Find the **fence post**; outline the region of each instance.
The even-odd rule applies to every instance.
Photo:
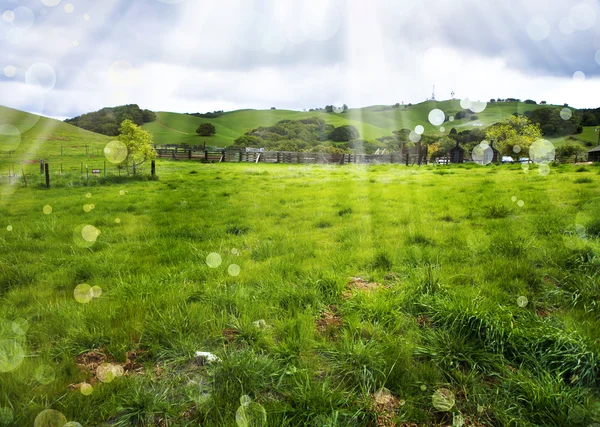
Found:
[[[242,162],[243,159],[242,158],[243,154],[242,156],[242,149],[240,149],[239,152],[239,162]]]
[[[47,163],[45,163],[45,173],[46,187],[49,188],[50,188],[50,181],[49,168],[49,164]]]
[[[204,150],[205,158],[205,162],[208,162],[208,151],[206,150]]]
[[[280,153],[278,150],[277,155],[277,163],[280,163]]]
[[[151,163],[151,174],[154,178],[155,174],[155,160],[152,160]]]
[[[192,152],[191,148],[188,152],[188,160],[191,160],[192,156]]]
[[[43,174],[44,172],[44,160],[42,159],[40,159],[40,174]]]
[[[86,165],[86,180],[89,180],[89,172],[88,165]]]
[[[220,162],[225,162],[226,160],[226,152],[224,148],[221,153],[222,153],[221,159]]]

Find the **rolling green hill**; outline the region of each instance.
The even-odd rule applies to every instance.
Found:
[[[48,158],[60,156],[61,144],[64,148],[63,157],[85,154],[85,148],[72,148],[76,146],[89,146],[89,153],[100,151],[111,138],[79,128],[61,121],[48,118],[5,107],[0,106],[0,161],[9,161]]]
[[[516,112],[521,113],[545,106],[513,102],[488,104],[483,112],[476,114],[477,120],[464,119],[443,123],[444,132],[428,122],[428,113],[435,108],[443,110],[448,117],[462,110],[458,99],[438,102],[431,101],[397,108],[386,106],[373,106],[357,109],[351,109],[341,114],[320,111],[304,112],[288,110],[241,110],[225,113],[216,119],[207,119],[179,113],[157,112],[157,120],[142,126],[152,134],[157,145],[184,143],[198,145],[204,142],[210,146],[229,146],[240,135],[259,126],[270,126],[284,119],[298,120],[309,117],[318,117],[335,126],[350,124],[358,128],[363,139],[369,140],[392,135],[392,131],[404,128],[413,129],[418,125],[423,125],[426,131],[441,134],[448,133],[453,126],[459,131],[472,128],[476,125],[488,126]],[[76,146],[89,146],[90,154],[99,152],[111,138],[76,127],[60,121],[0,106],[0,162],[31,159],[50,158],[60,155],[60,147],[64,146],[63,157],[85,155],[85,148],[72,148]],[[595,144],[599,138],[594,127],[584,127],[583,133],[573,137],[580,143]],[[195,130],[202,122],[209,122],[215,125],[217,132],[214,137],[203,137],[196,135]],[[564,142],[564,138],[550,138],[557,145]]]
[[[185,114],[162,112],[157,113],[158,120],[144,125],[144,128],[152,133],[156,144],[183,144],[199,145],[206,141],[207,145],[224,147],[232,144],[237,137],[259,126],[271,126],[283,119],[297,120],[310,117],[318,117],[335,126],[348,124],[356,126],[359,130],[362,138],[368,140],[392,135],[392,131],[404,128],[411,129],[418,125],[422,125],[426,132],[434,132],[440,134],[447,134],[453,126],[459,131],[473,128],[478,125],[484,127],[494,123],[514,113],[520,113],[548,106],[513,102],[489,103],[483,112],[474,114],[478,119],[470,121],[470,117],[452,122],[446,121],[443,125],[444,131],[428,122],[429,112],[436,108],[443,110],[448,118],[462,110],[459,100],[430,101],[410,106],[401,106],[395,109],[388,106],[373,106],[357,109],[350,109],[344,113],[327,113],[323,111],[304,112],[288,110],[242,110],[230,112],[213,119],[201,118]],[[203,122],[210,122],[216,127],[217,133],[211,137],[203,137],[196,135],[195,130]],[[595,140],[594,128],[584,130],[583,134],[576,137],[583,141]],[[561,143],[563,138],[553,138],[553,143]]]

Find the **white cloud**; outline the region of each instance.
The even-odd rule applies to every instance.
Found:
[[[25,71],[36,61],[53,65],[57,76],[56,87],[43,98],[43,113],[54,116],[71,116],[106,106],[134,102],[145,108],[184,112],[242,108],[310,108],[343,101],[351,106],[401,102],[420,102],[430,95],[433,84],[440,99],[449,98],[451,91],[474,100],[502,97],[528,98],[583,107],[597,106],[597,100],[588,95],[599,91],[600,68],[594,57],[600,46],[600,6],[591,0],[572,3],[562,1],[472,0],[372,0],[312,0],[296,1],[197,0],[171,4],[148,0],[136,2],[117,0],[76,4],[75,12],[68,14],[61,8],[44,8],[38,0],[9,1],[7,8],[28,7],[36,14],[33,27],[8,41],[1,40],[3,55],[0,66],[14,65],[18,74],[9,80],[0,75],[0,103],[38,112],[39,102],[35,103],[24,84]],[[132,70],[126,72],[126,84],[111,71],[112,63],[131,63]],[[570,19],[574,30],[568,35],[560,31],[560,21]],[[574,71],[585,72],[585,81],[573,82]]]

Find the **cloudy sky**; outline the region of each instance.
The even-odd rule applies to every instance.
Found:
[[[453,90],[458,98],[468,97],[472,100],[513,97],[581,107],[600,107],[600,0],[84,0],[0,0],[0,104],[58,118],[70,117],[107,106],[135,103],[155,111],[199,112],[245,108],[270,108],[305,109],[343,102],[353,107],[400,102],[420,102],[429,97],[435,84],[437,99],[449,99]]]

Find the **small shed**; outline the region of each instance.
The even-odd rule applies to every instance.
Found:
[[[588,161],[593,162],[600,162],[600,145],[598,145],[598,146],[588,151]]]
[[[498,163],[500,162],[502,158],[499,151],[494,147],[494,142],[493,139],[490,143],[490,147],[492,148],[493,153],[492,162],[494,163]]]
[[[460,164],[464,162],[464,150],[461,146],[460,148],[458,141],[457,140],[456,146],[451,149],[450,149],[449,153],[450,157],[450,162]]]

